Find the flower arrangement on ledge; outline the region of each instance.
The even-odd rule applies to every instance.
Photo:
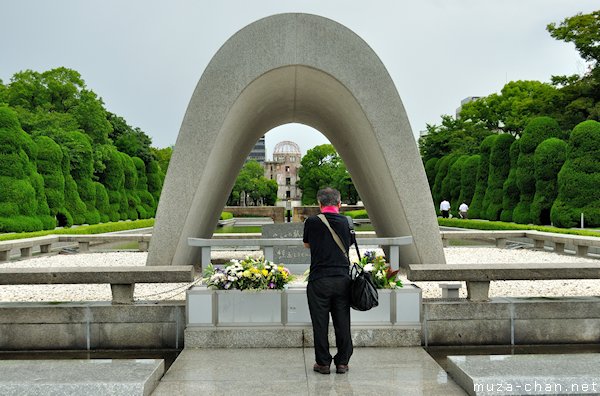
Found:
[[[403,287],[402,281],[398,278],[399,270],[392,270],[389,264],[385,260],[384,256],[377,256],[374,251],[366,251],[358,264],[367,272],[371,272],[371,278],[377,289],[394,289]]]
[[[285,285],[292,281],[293,277],[288,269],[281,265],[277,265],[262,258],[258,259],[248,257],[244,260],[240,261],[234,259],[225,264],[223,268],[216,268],[211,264],[205,269],[203,281],[209,288],[224,290],[278,290],[283,289]]]

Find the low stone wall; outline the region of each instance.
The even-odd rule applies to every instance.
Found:
[[[107,302],[79,303],[0,303],[0,350],[95,350],[118,349],[183,349],[185,321],[185,301],[126,305],[112,305]]]
[[[293,208],[293,217],[292,222],[303,222],[306,218],[320,213],[319,206],[299,206]],[[360,210],[364,209],[364,206],[349,205],[347,206],[342,206],[340,209],[340,213],[344,214],[342,213],[349,211]]]
[[[260,206],[242,207],[236,206],[232,207],[228,206],[222,210],[231,213],[235,216],[233,217],[240,216],[267,217],[272,218],[275,223],[283,223],[285,216],[285,208],[281,207],[273,206]]]
[[[429,300],[423,303],[423,319],[422,324],[423,344],[427,346],[442,345],[506,345],[598,343],[600,339],[600,297],[568,297],[548,299],[540,298],[510,298],[494,298],[489,302],[474,303],[463,300],[446,301],[440,300]]]

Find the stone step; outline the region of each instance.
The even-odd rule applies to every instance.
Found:
[[[253,347],[260,348],[313,347],[313,333],[311,327],[297,326],[261,326],[247,327],[241,326],[221,327],[217,326],[197,327],[188,326],[185,330],[184,337],[185,348],[248,348]],[[355,347],[394,347],[421,346],[421,326],[390,326],[352,326],[352,339]],[[330,344],[335,346],[335,339],[332,325],[329,331]]]
[[[121,395],[125,396],[138,395],[148,396],[154,391],[165,371],[164,361],[160,359],[85,359],[75,360],[0,360],[0,394],[5,395],[85,395],[90,396],[99,395]]]
[[[598,370],[600,363],[600,354],[594,353],[587,354],[553,354],[448,356],[447,361],[447,371],[456,382],[470,395],[528,395],[541,394],[545,395],[580,394],[600,394],[600,374]]]

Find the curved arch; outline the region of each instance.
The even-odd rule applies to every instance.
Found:
[[[309,14],[279,14],[259,20],[240,30],[223,45],[206,68],[192,96],[179,133],[159,203],[147,265],[192,264],[199,261],[199,250],[186,245],[188,236],[210,237],[243,162],[260,136],[276,126],[293,122],[306,124],[320,131],[330,140],[345,162],[379,236],[413,235],[414,244],[401,248],[401,261],[413,263],[444,263],[445,259],[426,176],[402,102],[385,67],[369,46],[349,29],[328,19]]]

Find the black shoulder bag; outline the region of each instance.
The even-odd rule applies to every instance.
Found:
[[[351,296],[351,307],[356,310],[361,311],[366,311],[378,306],[378,292],[371,278],[371,274],[367,272],[359,265],[355,263],[351,264],[350,275],[352,279]],[[350,262],[347,252],[340,238],[330,225],[327,219],[323,214],[319,214],[317,217],[325,224],[331,233],[334,240],[345,256],[348,260]],[[355,241],[355,247],[360,261],[361,257],[357,243]]]

